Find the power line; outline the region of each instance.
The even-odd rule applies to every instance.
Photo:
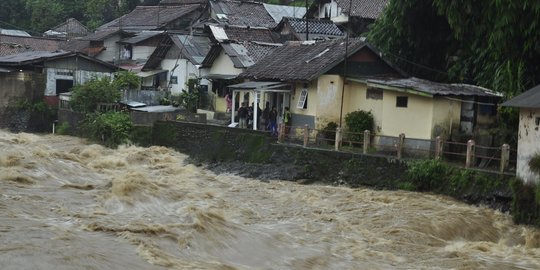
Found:
[[[398,59],[406,62],[419,67],[435,72],[446,75],[451,75],[450,73],[436,69],[430,67],[422,64],[417,63],[413,61],[397,55],[389,52],[385,53]]]

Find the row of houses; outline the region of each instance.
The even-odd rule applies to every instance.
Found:
[[[233,114],[229,116],[233,125],[235,121],[234,112],[240,103],[276,106],[281,114],[286,106],[291,108],[293,125],[321,129],[330,122],[342,123],[345,114],[358,110],[372,111],[375,122],[375,133],[394,137],[404,132],[409,138],[417,138],[420,148],[422,141],[441,136],[448,138],[476,135],[493,125],[501,95],[479,86],[455,83],[442,84],[408,76],[363,38],[345,38],[345,36],[360,36],[382,13],[389,0],[353,0],[349,7],[349,1],[333,0],[317,0],[308,8],[264,4],[259,2],[230,0],[163,0],[159,6],[138,6],[131,12],[101,26],[95,32],[91,32],[75,20],[71,19],[45,33],[46,37],[35,37],[10,31],[0,36],[0,115],[11,100],[41,92],[48,103],[57,104],[60,94],[68,92],[75,85],[84,83],[92,77],[111,76],[117,70],[132,71],[142,78],[142,90],[167,92],[175,96],[186,89],[188,79],[198,79],[210,101],[207,110],[223,113],[227,111],[226,93],[233,96]]]

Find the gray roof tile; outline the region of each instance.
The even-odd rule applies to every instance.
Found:
[[[336,40],[313,42],[290,42],[276,49],[270,54],[260,61],[246,70],[240,77],[260,80],[283,80],[287,81],[302,80],[312,80],[337,65],[343,60],[346,42],[342,39]],[[349,55],[357,51],[367,44],[360,39],[350,39],[348,47]]]

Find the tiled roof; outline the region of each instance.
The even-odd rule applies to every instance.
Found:
[[[328,20],[316,20],[308,20],[308,30],[310,34],[319,34],[331,36],[343,36],[343,34],[339,28],[332,21]],[[284,21],[287,21],[296,33],[306,33],[306,23],[305,19],[291,18],[284,18]]]
[[[95,41],[102,41],[115,34],[123,32],[122,30],[114,28],[111,29],[99,30],[95,32],[81,38],[82,40]]]
[[[453,84],[439,83],[412,77],[411,78],[399,79],[373,79],[367,80],[368,84],[377,86],[378,85],[407,90],[413,90],[427,94],[432,95],[446,96],[450,95],[461,96],[476,96],[497,97],[501,96],[490,90],[477,86],[465,84]]]
[[[274,33],[268,29],[264,28],[242,27],[229,26],[224,28],[226,34],[229,40],[239,41],[255,41],[271,43],[275,43],[275,39],[273,36]]]
[[[211,6],[217,17],[217,19],[224,23],[232,25],[241,25],[255,27],[264,27],[271,28],[276,26],[277,24],[272,16],[267,11],[262,3],[245,1],[225,0],[220,0],[216,1],[211,1]]]
[[[334,0],[337,4],[342,10],[342,12],[347,14],[350,16],[354,16],[363,18],[376,19],[379,17],[387,5],[389,4],[390,0],[352,0],[352,9],[351,7],[352,12],[349,13],[349,6],[350,0]]]
[[[246,68],[251,66],[260,60],[264,58],[274,50],[278,48],[281,44],[277,44],[256,42],[247,42],[235,43],[222,43],[218,45],[214,45],[208,53],[202,64],[205,67],[210,67],[221,52],[223,50],[233,63],[235,68]]]
[[[64,22],[54,27],[45,33],[47,35],[59,35],[72,37],[75,36],[83,36],[87,35],[89,31],[88,28],[81,23],[77,20],[73,18],[69,18]]]
[[[54,51],[59,50],[62,45],[65,41],[64,40],[36,37],[11,36],[7,35],[0,35],[0,56],[3,56],[22,52],[31,51]]]
[[[276,49],[280,47],[281,44],[272,44],[256,42],[245,42],[244,45],[248,52],[248,54],[255,64],[264,58]]]
[[[136,33],[135,36],[126,38],[119,41],[119,43],[130,44],[137,44],[141,42],[156,36],[160,35],[164,33],[164,31],[141,31],[143,32]]]
[[[162,5],[181,5],[198,4],[205,4],[209,2],[209,0],[161,0],[160,3]]]
[[[192,5],[158,6],[137,6],[133,11],[99,27],[98,30],[102,30],[114,28],[120,28],[128,30],[154,30],[159,29],[176,20],[200,8],[199,4],[194,4]]]
[[[290,6],[279,5],[269,4],[263,4],[265,8],[269,14],[274,20],[277,24],[281,21],[283,17],[303,18],[306,12],[306,8],[304,7]]]
[[[345,41],[341,39],[335,40],[316,42],[290,42],[283,46],[276,49],[270,54],[260,61],[246,70],[240,77],[260,80],[285,80],[289,81],[300,80],[304,80],[308,81],[316,78],[341,62],[343,59],[345,51]],[[360,39],[350,39],[348,47],[349,55],[359,50],[367,44]]]

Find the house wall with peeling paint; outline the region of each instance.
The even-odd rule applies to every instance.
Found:
[[[442,97],[433,97],[433,106],[432,129],[432,138],[437,138],[435,137],[440,136],[445,139],[449,139],[451,134],[454,129],[458,129],[460,124],[461,110],[461,101],[453,100]]]
[[[539,183],[539,176],[533,173],[529,168],[528,162],[535,153],[540,153],[540,148],[538,143],[540,140],[540,110],[536,109],[524,109],[520,109],[518,139],[517,176],[521,178],[526,183]]]

